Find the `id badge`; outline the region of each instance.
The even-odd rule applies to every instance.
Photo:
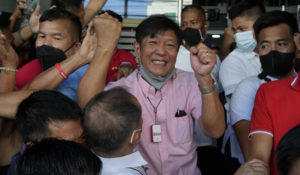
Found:
[[[161,142],[162,140],[161,129],[161,125],[152,125],[151,128],[151,138],[152,142],[157,143]]]

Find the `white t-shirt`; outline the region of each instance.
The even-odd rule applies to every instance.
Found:
[[[244,159],[241,151],[234,131],[231,125],[229,109],[230,103],[230,99],[226,96],[233,93],[238,84],[243,80],[251,76],[255,76],[259,74],[261,70],[261,66],[258,53],[252,52],[243,52],[239,49],[235,49],[225,58],[221,64],[219,74],[219,78],[225,93],[226,98],[226,102],[225,107],[227,114],[227,128],[224,135],[223,139],[223,143],[222,150],[224,153],[225,149],[225,145],[230,138],[231,156],[238,158],[240,163],[244,163]]]
[[[104,175],[147,175],[146,170],[143,166],[147,164],[147,163],[143,158],[139,152],[138,151],[133,153],[132,154],[121,157],[111,158],[105,158],[98,156],[98,157],[102,162],[102,167],[103,165],[102,172],[99,174]]]
[[[219,78],[225,93],[225,95],[229,95],[233,93],[238,84],[244,79],[251,76],[257,75],[260,73],[261,69],[261,65],[258,54],[254,52],[243,52],[238,49],[235,49],[225,58],[221,64],[219,74]]]
[[[232,126],[241,120],[246,120],[250,121],[255,99],[256,93],[260,85],[266,82],[265,80],[261,80],[256,76],[252,76],[245,79],[239,83],[237,87],[232,96],[230,104],[230,112],[231,124]],[[270,76],[266,76],[272,81],[277,80],[277,79]]]

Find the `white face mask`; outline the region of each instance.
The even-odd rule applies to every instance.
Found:
[[[236,33],[234,36],[236,44],[237,44],[237,48],[244,52],[252,52],[256,46],[257,44],[256,40],[253,37],[253,31],[246,31],[244,32]]]

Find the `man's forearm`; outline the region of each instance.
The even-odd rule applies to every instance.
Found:
[[[5,93],[0,93],[0,116],[5,118],[14,119],[17,109],[18,105],[26,98],[35,91],[33,90],[20,90],[20,91]]]
[[[0,74],[0,92],[9,92],[14,91],[15,84],[16,78],[16,72],[10,71],[1,71]]]
[[[33,33],[29,25],[26,26],[21,29],[18,30],[21,30],[14,33],[13,34],[14,39],[13,43],[14,41],[14,46],[17,47],[19,47],[22,43],[23,45],[24,41],[28,40],[33,34]]]
[[[107,0],[90,0],[85,9],[85,11],[84,22],[83,27],[89,23],[102,8],[105,4]]]
[[[84,76],[80,82],[78,89],[78,104],[83,108],[93,96],[103,91],[104,89],[107,73],[110,60],[113,54],[113,48],[111,49],[103,49],[99,47],[100,48],[97,48],[93,59],[89,66],[89,67]]]
[[[23,89],[38,89],[36,90],[45,89],[51,89],[49,90],[56,88],[64,79],[60,74],[56,67],[52,65],[52,67],[45,71],[40,74],[36,77],[29,83],[25,86],[24,85]],[[78,55],[80,54],[74,54],[74,55],[68,58],[60,63],[60,66],[67,76],[68,75],[69,75],[77,69],[87,63]]]
[[[225,130],[225,121],[224,110],[222,105],[215,90],[214,91],[207,94],[202,94],[202,114],[199,120],[199,124],[203,130],[204,133],[208,136],[214,138],[218,138],[222,136]]]
[[[240,121],[239,121],[235,124],[233,126],[234,129],[239,143],[242,150],[242,151],[245,161],[248,161],[249,159],[249,147],[250,143],[248,137],[250,122],[251,121],[246,120],[242,120]]]

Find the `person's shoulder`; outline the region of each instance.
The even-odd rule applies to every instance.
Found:
[[[266,83],[263,84],[262,87],[267,88],[273,88],[278,89],[276,88],[290,87],[291,84],[295,77],[290,77],[292,78],[288,78],[277,80],[276,80]]]
[[[291,84],[295,77],[291,77],[291,78],[284,79],[272,81],[270,82],[264,83],[260,86],[258,91],[265,94],[275,95],[277,96],[283,92],[289,91],[291,88]]]

